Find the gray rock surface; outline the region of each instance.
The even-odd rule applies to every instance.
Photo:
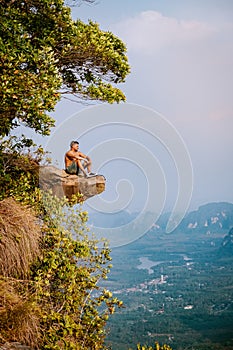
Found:
[[[51,190],[53,194],[59,198],[66,197],[71,200],[72,195],[80,193],[82,196],[82,200],[86,200],[91,197],[102,193],[105,189],[106,178],[102,175],[95,175],[97,176],[87,178],[83,176],[77,175],[71,175],[67,174],[64,170],[59,169],[53,166],[44,166],[40,167],[39,176],[39,180],[40,188],[45,191]]]

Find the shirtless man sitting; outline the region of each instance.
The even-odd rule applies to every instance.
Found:
[[[91,172],[91,161],[90,157],[87,156],[81,152],[77,151],[79,150],[79,142],[77,141],[72,141],[70,145],[70,150],[66,152],[65,157],[65,171],[69,174],[74,174],[78,175],[79,173],[79,169],[82,171],[85,177],[89,177],[96,176],[97,174]],[[87,169],[87,173],[86,171],[85,169]]]

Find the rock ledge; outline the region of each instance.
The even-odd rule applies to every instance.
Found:
[[[103,175],[98,175],[93,177],[87,178],[83,176],[71,175],[67,174],[64,170],[59,169],[53,166],[44,166],[40,167],[39,176],[39,180],[40,188],[45,191],[52,190],[53,195],[57,196],[59,198],[66,197],[70,200],[74,194],[82,193],[82,200],[86,200],[91,197],[92,197],[101,193],[105,190],[105,184],[106,180]]]

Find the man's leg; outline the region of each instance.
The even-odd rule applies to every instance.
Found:
[[[86,167],[83,167],[82,162],[78,159],[77,158],[76,162],[79,169],[83,172],[84,176],[87,176],[87,174],[84,168]]]
[[[83,162],[83,166],[86,170],[87,168],[88,173],[92,172],[91,171],[91,166],[92,164],[90,159],[89,161],[85,161]]]
[[[96,173],[91,172],[91,167],[92,165],[91,160],[87,160],[89,161],[85,161],[83,165],[84,168],[87,169],[88,173],[87,174],[88,177],[96,176],[98,174]]]

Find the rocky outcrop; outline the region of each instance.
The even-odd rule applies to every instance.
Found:
[[[231,228],[231,229],[227,235],[224,238],[221,245],[220,250],[219,248],[220,253],[224,253],[224,255],[231,256],[233,255],[233,228]]]
[[[47,190],[51,190],[53,194],[59,198],[66,197],[71,200],[72,196],[79,193],[82,195],[82,200],[86,200],[91,197],[92,197],[101,193],[105,190],[105,183],[106,181],[104,175],[98,175],[93,177],[87,178],[83,176],[71,175],[67,174],[64,170],[61,170],[53,166],[46,166],[40,167],[39,180],[40,188],[45,191]]]

